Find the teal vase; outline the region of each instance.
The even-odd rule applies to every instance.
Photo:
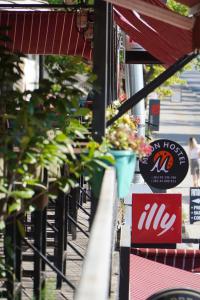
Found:
[[[136,165],[136,155],[133,151],[125,150],[110,150],[110,152],[114,157],[116,161],[115,168],[116,168],[116,172],[118,189],[118,197],[120,198],[124,198],[129,192],[131,183],[132,183],[134,176],[135,169]]]

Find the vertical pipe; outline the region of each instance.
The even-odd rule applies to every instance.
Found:
[[[108,101],[108,92],[107,88],[108,74],[108,10],[109,4],[101,0],[95,0],[94,9],[95,16],[94,31],[94,44],[93,67],[93,72],[97,75],[96,86],[94,93],[93,112],[92,133],[95,140],[100,141],[105,134],[105,129],[106,125],[105,114],[106,108]]]
[[[97,77],[96,84],[96,88],[94,91],[93,110],[92,133],[93,138],[100,143],[105,134],[106,122],[106,107],[108,103],[109,96],[108,89],[108,55],[109,21],[109,4],[101,0],[95,0],[94,5],[95,22],[94,25],[94,43],[93,66],[93,70]],[[90,225],[91,225],[96,211],[98,200],[94,195],[92,195],[91,208],[91,214]]]
[[[56,267],[63,273],[64,259],[64,238],[65,220],[65,194],[61,191],[59,191],[59,194],[55,204],[55,218],[56,216],[55,222],[55,226],[58,230],[58,232],[56,232],[55,254],[54,255],[56,263]],[[56,288],[59,288],[59,290],[62,286],[62,279],[61,277],[57,275],[57,281]]]
[[[66,203],[66,197],[65,193],[60,190],[57,198],[55,204],[55,227],[57,228],[57,232],[55,234],[55,245],[54,254],[56,267],[63,273],[64,269],[65,259],[64,255],[65,247],[65,243],[66,237],[65,239],[66,219],[66,207],[65,209]],[[56,288],[59,289],[62,287],[62,278],[58,275],[57,274],[57,279]],[[65,167],[63,167],[61,171],[61,176],[65,176]]]
[[[47,235],[47,230],[46,232],[47,226],[47,208],[45,208],[42,212],[42,253],[45,257],[46,253],[46,249]],[[48,186],[48,173],[47,169],[44,169],[44,173],[43,180],[44,185]],[[42,271],[45,271],[45,267],[46,265],[44,261],[42,261]],[[43,280],[42,286],[44,289],[45,284],[45,280]]]
[[[22,277],[22,237],[20,232],[18,226],[16,226],[16,250],[15,248],[16,256],[16,279],[18,283],[21,283]],[[22,298],[22,291],[21,286],[20,288],[17,292],[17,296],[16,299],[19,300]],[[23,222],[22,218],[21,220],[20,218],[19,222]]]
[[[34,268],[33,283],[33,287],[34,299],[39,300],[40,300],[41,296],[41,284],[42,286],[41,273],[42,261],[40,256],[36,255],[38,254],[34,252]],[[33,212],[34,228],[34,245],[40,253],[41,251],[42,253],[42,213],[40,210],[36,210]]]
[[[72,218],[77,222],[77,203],[79,200],[80,195],[80,191],[79,187],[77,187],[73,189],[72,188],[71,195],[72,196],[69,203],[69,213]],[[75,224],[74,224],[71,222],[69,223],[71,228],[72,240],[76,239],[77,235],[77,232]]]
[[[136,64],[138,65],[129,65],[129,74],[130,90],[130,94],[133,95],[143,88],[144,87],[143,74],[143,69],[141,64]],[[138,128],[138,135],[141,136],[145,136],[145,102],[143,98],[140,102],[133,107],[132,112],[135,116],[136,117],[140,120]],[[139,160],[137,160],[136,169],[136,173],[134,177],[134,183],[142,183],[143,179],[139,172]]]
[[[15,220],[12,222],[6,222],[5,232],[4,237],[4,250],[6,269],[6,282],[5,282],[7,297],[8,300],[12,300],[15,299],[14,289],[15,279],[14,281],[15,276],[14,272],[16,268],[15,267],[16,263],[15,250],[15,237],[16,227]]]

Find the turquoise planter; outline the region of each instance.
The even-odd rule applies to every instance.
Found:
[[[115,158],[116,162],[115,166],[116,170],[118,189],[118,197],[120,198],[124,198],[129,193],[130,187],[131,184],[134,177],[134,175],[136,164],[136,155],[134,152],[127,150],[110,150],[110,152]]]
[[[134,175],[136,164],[136,156],[134,152],[127,150],[110,150],[110,152],[114,157],[116,161],[115,165],[116,171],[117,180],[118,192],[118,197],[120,198],[124,198],[129,193],[130,187],[131,184],[134,177]],[[100,194],[101,186],[105,169],[100,166],[99,165],[90,181],[92,190],[94,195],[94,196],[98,198]]]
[[[101,187],[102,182],[105,170],[104,168],[99,166],[91,179],[90,182],[92,190],[93,193],[96,198],[99,198]]]

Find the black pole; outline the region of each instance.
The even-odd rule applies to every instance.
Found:
[[[39,300],[41,297],[42,277],[41,279],[42,264],[42,260],[40,256],[38,256],[34,251],[34,267],[33,284],[33,288],[34,298],[37,300]],[[34,243],[35,249],[36,247],[39,252],[42,252],[42,212],[38,210],[35,210],[33,213],[34,227]]]
[[[129,298],[129,277],[130,259],[130,247],[121,247],[120,250],[120,271],[119,290],[119,300],[128,300]]]
[[[112,58],[113,54],[113,8],[112,4],[109,4],[108,9],[108,75],[107,86],[108,96],[107,105],[112,103],[113,99],[112,82],[112,74],[113,68],[112,64],[113,62]]]
[[[105,114],[106,108],[108,101],[108,92],[107,88],[108,72],[108,28],[108,10],[109,4],[101,0],[95,0],[94,11],[95,15],[94,32],[94,43],[93,66],[94,64],[93,70],[97,77],[96,83],[96,87],[94,91],[93,111],[92,134],[96,141],[100,141],[105,134],[105,129],[106,125]]]
[[[129,98],[126,102],[119,107],[119,112],[111,119],[107,122],[107,126],[108,126],[112,125],[115,121],[130,109],[133,107],[150,93],[158,87],[165,81],[172,76],[179,70],[187,64],[198,55],[195,53],[191,53],[193,54],[187,55],[185,56],[180,59],[174,64],[167,69],[160,75],[135,94]]]
[[[54,250],[55,264],[58,269],[63,273],[65,261],[64,257],[65,243],[65,224],[66,220],[65,211],[66,197],[64,193],[65,192],[59,191],[58,198],[56,199],[55,208],[55,226],[58,230],[55,234],[55,246]],[[60,277],[57,273],[57,279],[56,288],[61,288],[62,286],[62,277]]]
[[[63,9],[65,10],[70,9],[71,12],[72,8],[74,10],[81,8],[93,8],[93,5],[87,4],[82,3],[82,4],[69,5],[65,4],[44,4],[40,3],[36,4],[21,4],[13,3],[9,3],[7,4],[0,4],[0,8],[13,8],[11,9],[20,8],[33,8],[46,9],[44,10],[49,9]]]

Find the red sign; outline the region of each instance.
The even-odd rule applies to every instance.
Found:
[[[181,194],[132,194],[132,243],[176,243],[181,242],[182,222],[182,210],[181,208],[182,198]]]
[[[151,107],[151,111],[152,115],[159,115],[160,113],[160,104],[153,104]]]

